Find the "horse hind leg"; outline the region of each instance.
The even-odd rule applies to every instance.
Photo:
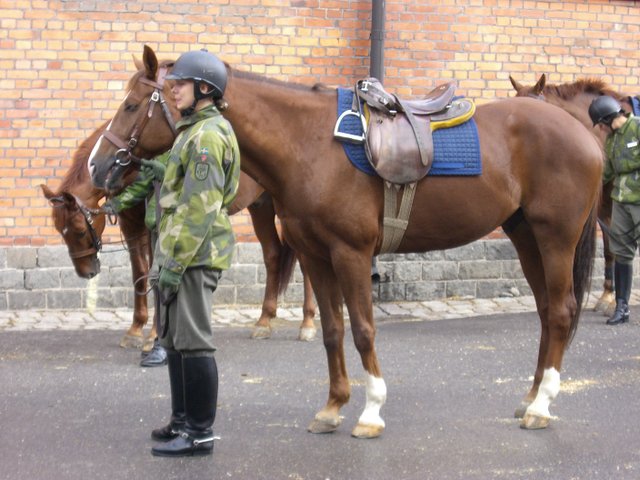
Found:
[[[549,342],[548,319],[548,305],[543,268],[539,250],[530,227],[526,222],[522,221],[514,229],[504,229],[517,250],[524,276],[528,282],[532,291],[541,323],[541,334],[536,368],[532,385],[529,390],[515,410],[514,417],[523,419],[528,408],[537,396],[544,372],[544,362],[547,355]]]

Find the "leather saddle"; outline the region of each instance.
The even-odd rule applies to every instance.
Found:
[[[402,185],[418,181],[427,174],[433,161],[433,148],[432,131],[439,126],[449,127],[451,117],[465,116],[464,121],[473,114],[473,102],[452,102],[456,86],[455,82],[450,82],[437,86],[424,98],[417,100],[402,100],[386,91],[377,79],[371,77],[357,81],[351,111],[347,110],[339,117],[334,134],[335,138],[353,143],[363,143],[368,160],[379,175],[389,182]],[[342,134],[337,130],[341,121],[345,115],[355,115],[360,117],[364,132],[362,137]]]

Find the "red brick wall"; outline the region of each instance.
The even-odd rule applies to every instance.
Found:
[[[204,46],[235,66],[290,81],[347,86],[368,73],[371,2],[352,0],[217,0],[125,1],[79,0],[0,0],[0,245],[37,245],[61,243],[49,217],[50,210],[37,185],[45,183],[56,189],[79,142],[114,112],[122,98],[127,79],[134,71],[131,55],[141,56],[143,44],[148,44],[163,58],[176,58],[181,52]],[[403,96],[420,96],[443,80],[457,79],[460,93],[472,97],[479,103],[511,95],[510,73],[523,83],[532,83],[544,72],[554,84],[586,76],[600,76],[620,91],[639,92],[640,1],[590,0],[541,1],[529,0],[439,0],[422,1],[388,0],[386,4],[385,86]],[[241,240],[253,239],[247,214],[234,217],[234,223]],[[110,237],[117,238],[116,229],[109,229]]]

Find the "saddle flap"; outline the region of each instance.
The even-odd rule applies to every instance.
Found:
[[[430,169],[433,155],[433,146],[429,123],[429,117],[415,117],[414,121],[422,132],[428,132],[421,140],[427,144],[423,145],[428,161],[424,163],[412,125],[406,115],[400,114],[393,116],[389,116],[369,108],[370,119],[366,136],[365,149],[369,161],[378,174],[384,179],[395,184],[404,184],[414,182],[424,177]]]

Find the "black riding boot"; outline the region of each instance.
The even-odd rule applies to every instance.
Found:
[[[170,441],[152,448],[152,454],[158,456],[184,456],[205,455],[212,454],[214,441],[212,426],[214,422],[216,413],[218,382],[217,366],[214,357],[186,357],[183,359],[184,373],[185,401],[186,423],[183,429],[177,437]]]
[[[630,317],[629,306],[628,307],[631,291],[633,273],[632,264],[624,264],[616,262],[614,274],[615,277],[616,307],[615,311],[612,317],[607,320],[606,325],[616,325],[628,322]]]
[[[151,434],[151,438],[157,441],[166,442],[177,437],[180,431],[184,429],[186,419],[184,401],[183,360],[181,354],[174,350],[167,350],[167,358],[171,395],[171,406],[172,410],[171,417],[169,424],[161,428],[154,429]]]

